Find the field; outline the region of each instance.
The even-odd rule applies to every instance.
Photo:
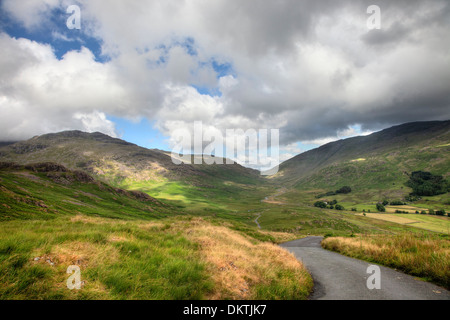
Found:
[[[427,215],[411,214],[389,214],[379,213],[375,214],[371,213],[366,213],[366,216],[370,218],[397,223],[403,225],[408,225],[414,227],[446,234],[450,234],[449,232],[450,228],[450,218],[446,217],[431,216]]]

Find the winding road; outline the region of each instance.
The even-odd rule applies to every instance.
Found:
[[[309,237],[282,244],[280,246],[291,252],[304,264],[311,274],[315,284],[313,293],[310,297],[311,300],[450,300],[450,293],[445,289],[432,284],[417,279],[413,277],[383,266],[379,266],[380,270],[380,280],[381,288],[369,290],[367,286],[368,278],[371,277],[373,272],[368,273],[368,267],[375,264],[351,258],[323,249],[320,244],[323,238],[321,237]]]

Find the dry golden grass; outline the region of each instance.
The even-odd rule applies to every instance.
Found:
[[[264,235],[267,235],[273,237],[274,241],[274,242],[278,243],[278,244],[296,240],[299,239],[299,236],[292,233],[283,232],[279,232],[269,231],[260,230],[259,232]]]
[[[250,230],[239,231],[218,222],[185,216],[157,221],[121,221],[80,215],[47,221],[10,222],[3,224],[0,234],[0,251],[4,260],[0,266],[0,297],[7,299],[191,299],[255,299],[260,300],[277,299],[281,300],[306,299],[313,287],[311,276],[294,256],[278,246],[257,239],[273,238],[290,240],[291,235],[280,233],[269,233],[272,237],[266,237]],[[66,281],[69,277],[67,270],[69,266],[79,266],[81,272],[82,290],[68,290]]]
[[[372,218],[387,221],[402,224],[409,224],[418,222],[419,221],[403,217],[388,214],[370,213],[366,213],[366,216]]]
[[[66,283],[69,275],[65,272],[68,266],[78,266],[83,270],[90,268],[101,267],[105,265],[109,265],[119,260],[119,253],[116,248],[103,244],[94,244],[90,242],[84,242],[74,241],[55,246],[52,248],[50,253],[46,253],[41,249],[35,249],[32,255],[34,258],[30,265],[35,265],[39,264],[45,267],[49,267],[59,271],[52,274],[52,279],[47,281],[44,285],[51,284],[51,290],[55,292],[62,291],[66,294],[66,299],[80,299],[79,292],[67,290]],[[98,299],[106,300],[111,298],[108,290],[102,282],[98,279],[87,279],[83,276],[81,284],[82,292],[87,292]]]
[[[90,217],[84,215],[79,214],[71,218],[70,219],[71,222],[78,222],[96,224],[103,224],[108,223],[104,220],[106,219]]]
[[[164,224],[160,222],[156,222],[152,221],[150,222],[146,222],[139,225],[139,229],[140,228],[144,230],[159,229],[165,226],[164,225]]]
[[[94,267],[103,264],[108,264],[118,260],[119,255],[116,249],[106,244],[96,244],[88,242],[73,241],[75,242],[69,242],[59,245],[53,247],[50,253],[46,253],[36,249],[33,256],[40,258],[38,263],[47,263],[50,261],[56,265],[54,266],[62,265],[66,266],[73,265],[77,265],[81,267]]]
[[[427,211],[428,213],[428,209],[419,207],[404,205],[406,206],[386,206],[386,212],[390,213],[394,213],[398,210],[402,211],[406,211],[409,213],[414,213],[417,211],[421,212],[422,211]]]
[[[226,299],[250,299],[258,297],[258,286],[270,286],[271,282],[276,280],[287,288],[292,287],[304,289],[306,297],[312,288],[312,279],[304,267],[292,254],[273,244],[257,242],[237,232],[222,226],[215,226],[200,219],[193,219],[189,224],[187,236],[190,240],[200,244],[200,253],[210,265],[210,273],[215,284],[215,289],[208,298],[213,300]],[[293,278],[287,276],[283,278],[283,274],[290,274]],[[296,284],[290,283],[292,281],[297,282]]]
[[[361,236],[350,238],[339,237],[326,239],[322,242],[322,246],[326,249],[339,252],[346,255],[357,258],[375,262],[399,269],[407,273],[427,279],[447,288],[450,288],[450,241],[439,237],[423,236],[419,236],[407,233],[399,235],[383,235]]]

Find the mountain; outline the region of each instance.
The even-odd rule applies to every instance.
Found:
[[[302,189],[326,189],[333,190],[344,185],[348,185],[364,189],[378,188],[385,189],[395,184],[401,188],[411,172],[419,170],[429,171],[446,177],[450,176],[450,121],[436,121],[432,122],[422,122],[408,123],[383,130],[370,135],[351,138],[330,143],[313,150],[301,154],[281,164],[278,174],[271,178],[277,183]]]
[[[404,186],[411,172],[421,170],[448,177],[450,173],[450,121],[434,121],[409,123],[390,128],[365,136],[351,138],[330,143],[299,155],[281,164],[279,172],[274,176],[265,179],[260,176],[259,172],[236,164],[230,165],[193,165],[189,164],[175,165],[169,153],[160,150],[143,148],[131,143],[99,133],[86,133],[78,131],[69,131],[38,136],[28,140],[0,147],[0,161],[9,161],[24,164],[44,162],[55,162],[73,170],[81,170],[113,186],[130,190],[141,190],[157,198],[177,201],[191,206],[195,204],[208,208],[219,199],[222,204],[242,199],[242,193],[254,191],[256,186],[264,186],[267,193],[279,186],[300,189],[320,189],[331,191],[346,185],[350,186],[355,190],[375,189],[380,190],[396,190],[402,193],[408,193]],[[260,195],[255,193],[255,200]]]
[[[131,143],[99,133],[87,133],[79,131],[67,131],[65,132],[48,134],[34,137],[28,140],[0,147],[0,161],[9,161],[24,165],[33,163],[50,162],[58,163],[72,170],[81,170],[111,185],[129,190],[141,190],[156,197],[189,203],[194,199],[199,203],[209,204],[205,199],[224,197],[228,199],[237,198],[240,191],[244,191],[250,186],[262,183],[262,179],[258,171],[246,168],[238,164],[226,165],[215,165],[173,164],[170,153],[159,150],[143,148]]]

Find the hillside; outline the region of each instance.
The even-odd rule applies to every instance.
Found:
[[[394,184],[401,188],[408,179],[408,175],[413,171],[420,170],[428,171],[448,177],[450,173],[450,120],[441,122],[424,122],[410,123],[394,127],[366,136],[351,138],[330,143],[299,155],[281,164],[279,172],[271,181],[303,189],[326,189],[333,190],[344,185],[350,185],[362,189],[388,189]]]
[[[258,172],[238,165],[175,165],[166,152],[142,148],[133,144],[98,133],[84,133],[77,130],[40,136],[0,148],[0,161],[11,161],[24,165],[31,163],[52,162],[63,165],[69,169],[90,174],[94,179],[118,189],[141,191],[172,206],[174,211],[186,212],[199,216],[217,217],[242,222],[246,225],[274,231],[286,231],[304,234],[314,233],[325,234],[329,232],[350,233],[371,229],[378,222],[366,220],[332,210],[322,210],[313,206],[319,197],[324,201],[337,200],[348,212],[354,207],[359,213],[370,210],[376,213],[376,203],[383,201],[403,201],[412,190],[406,184],[412,171],[421,170],[448,177],[450,172],[449,145],[450,137],[450,121],[410,123],[390,128],[365,137],[356,137],[331,143],[299,155],[281,165],[279,174],[269,178],[262,178]],[[429,197],[425,197],[408,209],[412,211],[450,209],[450,193]],[[330,198],[321,195],[338,189],[349,185],[353,191],[349,194],[334,195]],[[393,206],[386,209],[392,213],[399,209],[407,209]]]
[[[312,287],[312,279],[302,264],[292,255],[271,242],[293,240],[291,234],[261,232],[236,223],[215,219],[194,218],[171,206],[155,199],[142,192],[122,190],[97,181],[82,171],[74,171],[54,163],[23,165],[11,163],[0,163],[0,300],[18,299],[49,300],[72,299],[76,300],[145,299],[177,300],[192,299],[306,299]],[[68,290],[67,283],[69,276],[66,271],[74,266],[80,268],[80,290]]]
[[[13,163],[6,163],[0,162],[0,220],[44,218],[48,219],[77,214],[83,214],[101,217],[114,218],[143,219],[159,219],[173,214],[173,208],[168,205],[157,200],[142,192],[136,191],[128,191],[110,186],[102,182],[97,181],[87,174],[81,171],[73,171],[55,163],[45,163],[29,165],[20,165]]]
[[[78,131],[69,131],[59,133],[37,136],[29,140],[5,146],[0,148],[0,161],[9,161],[21,164],[25,164],[45,162],[55,162],[73,170],[81,170],[113,186],[131,190],[142,190],[158,198],[176,201],[183,205],[195,203],[200,206],[207,206],[211,203],[207,199],[225,198],[227,200],[239,197],[238,193],[262,182],[259,172],[241,166],[237,164],[229,165],[195,165],[187,164],[175,165],[167,152],[154,149],[150,150],[122,140],[110,137],[101,133],[86,133]]]
[[[164,151],[146,149],[99,133],[91,134],[75,131],[47,135],[0,147],[0,299],[298,299],[306,299],[311,291],[313,282],[304,265],[293,256],[274,244],[312,235],[354,237],[356,233],[384,236],[408,233],[412,237],[429,237],[448,232],[448,217],[420,216],[400,220],[396,214],[373,217],[360,213],[364,207],[374,210],[374,204],[381,199],[380,193],[399,196],[408,191],[401,179],[405,171],[431,168],[434,174],[448,175],[448,122],[441,123],[399,126],[374,135],[336,142],[299,156],[283,164],[279,175],[270,180],[261,178],[258,172],[236,165],[175,165]],[[343,184],[350,184],[355,191],[350,194],[335,196],[347,210],[313,207],[318,192],[334,190]],[[80,266],[83,290],[66,290],[68,266]],[[421,203],[421,207],[442,208],[449,194]],[[352,206],[359,208],[359,212],[350,212]],[[304,172],[300,168],[309,168],[310,172]],[[392,178],[396,179],[394,185],[389,184]]]

